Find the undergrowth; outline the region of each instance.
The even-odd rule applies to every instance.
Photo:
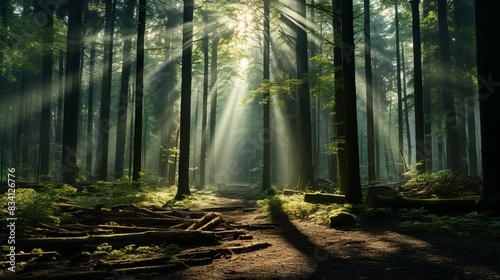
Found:
[[[491,216],[487,213],[482,213],[474,212],[466,214],[446,215],[439,215],[431,214],[422,209],[407,209],[371,208],[361,205],[343,204],[345,205],[333,204],[327,205],[307,203],[303,201],[303,195],[298,195],[286,196],[279,194],[272,197],[263,199],[257,201],[257,206],[269,213],[278,207],[291,218],[303,220],[309,220],[324,225],[328,225],[330,217],[342,212],[349,213],[355,216],[360,224],[367,221],[374,222],[388,229],[410,233],[415,232],[441,234],[471,238],[488,239],[500,237],[500,218]]]

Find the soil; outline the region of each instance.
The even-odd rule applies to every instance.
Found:
[[[478,280],[500,279],[500,237],[493,240],[483,240],[448,236],[444,235],[404,232],[375,220],[359,220],[355,226],[339,229],[335,229],[309,221],[292,219],[278,207],[270,209],[269,213],[256,209],[252,211],[234,210],[221,212],[225,222],[254,224],[261,223],[276,223],[275,228],[252,230],[246,229],[248,235],[254,237],[250,240],[230,240],[213,247],[225,247],[243,245],[259,242],[267,242],[272,246],[259,250],[217,258],[210,264],[189,267],[185,269],[153,274],[131,275],[115,275],[114,279],[123,280],[171,279],[180,280],[257,279],[344,279],[348,280],[395,279]],[[213,208],[240,205],[250,205],[242,188],[226,188],[217,195],[221,198],[213,203]],[[37,271],[43,275],[54,275],[62,271],[55,267],[50,268],[46,267]],[[92,270],[92,267],[81,267],[77,270]],[[0,278],[5,279],[6,274],[0,274]]]
[[[279,224],[275,229],[254,230],[248,233],[253,236],[252,242],[267,242],[273,245],[265,249],[214,260],[211,264],[194,267],[161,275],[142,275],[140,279],[174,279],[178,280],[211,279],[364,279],[450,279],[454,280],[471,279],[500,279],[500,240],[483,240],[417,233],[399,232],[394,229],[387,229],[373,221],[360,221],[356,226],[342,229],[335,229],[309,221],[292,219],[278,209],[271,209],[270,215],[259,211],[245,212],[239,210],[222,213],[227,221],[245,221],[251,224],[267,222],[275,222]],[[221,198],[213,207],[241,204],[245,202],[245,195],[233,189],[220,193]],[[236,244],[243,241],[232,241]]]

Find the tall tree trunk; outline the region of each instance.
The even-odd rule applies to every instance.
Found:
[[[420,31],[420,17],[419,8],[420,0],[411,0],[412,14],[413,42],[414,52],[413,50],[414,58],[414,91],[415,113],[416,161],[416,168],[419,173],[423,173],[426,169],[425,164],[425,158],[426,150],[425,152],[424,117],[423,95],[422,82],[421,44]]]
[[[192,68],[193,31],[193,22],[194,0],[184,0],[183,15],[183,28],[182,69],[181,102],[180,138],[178,177],[179,175],[177,192],[175,199],[181,200],[186,196],[191,195],[189,181],[189,162],[190,140],[190,124],[191,112]]]
[[[133,169],[132,180],[137,181],[141,178],[142,164],[142,143],[143,121],[143,106],[144,84],[144,64],[145,48],[144,44],[145,42],[146,8],[146,0],[139,0],[139,8],[138,6],[139,14],[138,21],[137,52],[135,96],[135,108],[134,117],[135,121],[134,130],[134,140],[133,147],[134,145],[133,158]]]
[[[95,80],[94,71],[95,67],[96,47],[96,43],[94,39],[90,46],[89,72],[88,98],[87,107],[88,107],[87,116],[87,130],[86,155],[86,170],[91,176],[92,172],[93,146],[93,133],[94,111],[94,98]]]
[[[271,143],[270,114],[270,99],[269,90],[267,90],[263,95],[263,164],[262,191],[268,191],[271,187]],[[263,64],[263,82],[265,83],[270,81],[270,0],[264,0],[264,17],[263,21],[264,29]]]
[[[410,129],[409,115],[409,111],[410,109],[408,105],[407,95],[406,76],[405,58],[404,51],[404,46],[402,46],[401,51],[401,57],[403,76],[403,91],[404,109],[404,113],[406,130],[407,150],[407,154],[408,156],[405,161],[407,165],[411,163],[409,162],[412,158],[412,141]]]
[[[96,171],[98,180],[107,181],[109,139],[110,121],[110,113],[112,81],[113,45],[115,15],[115,11],[117,0],[106,1],[105,20],[104,48],[103,69],[103,79],[101,91],[100,116],[98,127],[99,136],[97,146],[97,162]]]
[[[215,158],[216,125],[217,107],[218,85],[218,54],[219,36],[214,36],[212,43],[211,54],[211,66],[210,73],[211,77],[210,98],[211,102],[210,109],[210,124],[209,128],[210,132],[210,137],[209,141],[210,143],[208,159],[209,159],[208,168],[209,175],[208,178],[208,184],[215,184],[215,173],[216,175],[215,166],[216,163]]]
[[[483,179],[483,192],[479,204],[484,210],[497,212],[495,213],[500,215],[500,176],[498,176],[498,170],[500,170],[500,144],[500,135],[497,131],[500,126],[500,95],[498,92],[500,85],[500,57],[498,50],[500,47],[500,41],[497,33],[500,28],[500,22],[498,19],[498,12],[500,9],[500,1],[493,1],[475,0],[476,30],[476,43],[480,113]]]
[[[467,129],[469,168],[469,172],[472,174],[478,174],[477,142],[476,136],[475,105],[476,100],[474,96],[475,86],[473,82],[468,76],[467,72],[475,67],[475,56],[469,55],[467,45],[461,42],[466,39],[463,37],[455,41],[455,58],[458,69],[458,75],[459,85],[465,89],[464,101],[462,104],[463,115],[460,115],[465,124],[464,118],[467,120]],[[453,1],[454,7],[454,13],[453,17],[457,30],[466,31],[464,30],[471,32],[474,26],[474,18],[473,3],[466,0]]]
[[[449,169],[453,172],[457,172],[463,168],[463,157],[459,141],[458,125],[457,120],[455,94],[450,84],[452,77],[448,74],[451,67],[451,56],[449,42],[449,37],[447,17],[447,0],[437,0],[438,8],[439,40],[440,59],[439,74],[440,87],[442,93],[446,124],[447,146],[447,163]]]
[[[134,4],[131,0],[127,0],[124,4],[124,14],[122,22],[122,26],[123,30],[122,35],[124,36],[123,47],[123,55],[120,90],[118,104],[117,127],[117,134],[115,156],[115,174],[114,178],[117,179],[123,177],[124,161],[125,151],[126,133],[128,106],[128,95],[130,75],[132,64],[130,56],[132,51],[132,42],[131,37],[134,33],[133,26]]]
[[[423,79],[423,84],[424,122],[424,133],[425,141],[424,145],[426,153],[425,156],[425,171],[433,171],[433,165],[432,132],[432,126],[433,122],[432,109],[437,110],[438,106],[434,105],[431,100],[433,88],[435,88],[435,75],[433,75],[433,69],[432,60],[438,60],[431,48],[438,44],[435,29],[431,27],[426,29],[422,37],[422,43],[424,50],[429,54],[422,58],[423,64],[423,72],[427,73]],[[423,17],[426,18],[431,11],[436,11],[435,2],[434,0],[423,0]]]
[[[61,171],[62,178],[64,183],[72,185],[76,185],[76,179],[78,171],[77,162],[78,123],[79,115],[80,81],[80,60],[82,44],[82,2],[78,1],[72,1],[67,4],[69,9],[67,39],[67,49],[65,86],[64,109],[63,137]]]
[[[209,27],[205,26],[203,41],[204,68],[203,78],[203,82],[202,115],[201,141],[200,164],[200,179],[198,188],[202,189],[206,187],[206,166],[207,144],[207,128],[208,106],[209,77],[209,47],[208,28]],[[208,19],[204,17],[205,25]]]
[[[368,178],[369,183],[376,180],[375,168],[375,164],[374,135],[374,123],[373,100],[373,87],[371,53],[371,38],[370,31],[371,33],[370,20],[370,0],[364,0],[364,4],[365,44],[365,59],[366,93],[366,101],[367,123],[367,134]]]
[[[50,147],[51,125],[51,109],[52,87],[53,56],[52,46],[54,39],[53,20],[53,16],[47,8],[45,13],[47,20],[44,29],[44,49],[42,67],[43,74],[42,79],[43,86],[42,97],[41,119],[40,130],[40,176],[45,176],[49,175],[50,159]],[[37,9],[40,9],[40,3],[38,3]]]
[[[398,0],[395,0],[395,26],[396,32],[395,30],[396,40],[396,71],[397,85],[398,107],[397,111],[398,115],[398,146],[399,152],[398,154],[402,153],[404,149],[403,144],[403,108],[402,110],[403,104],[402,95],[401,72],[401,62],[400,45],[399,22],[399,16],[398,7],[399,5]],[[402,156],[399,156],[399,166],[398,175],[399,179],[402,179],[403,171],[403,161]]]
[[[345,120],[346,132],[345,136],[346,148],[346,201],[349,203],[358,203],[362,198],[362,192],[360,178],[359,155],[357,113],[355,75],[355,55],[353,13],[353,0],[341,0],[342,26],[342,45],[344,57],[342,67],[343,71],[343,75],[345,99]]]
[[[308,43],[307,39],[306,20],[306,5],[305,0],[296,0],[297,14],[299,19],[296,26],[297,38],[296,46],[297,62],[297,78],[302,80],[302,81],[298,88],[300,135],[300,148],[301,160],[300,185],[301,189],[311,188],[314,189],[317,187],[316,178],[314,178],[314,174],[312,158],[311,119],[309,83],[306,79],[306,76],[309,70],[308,63],[308,51],[307,47]]]
[[[341,0],[333,0],[333,12],[339,14],[333,18],[333,25],[335,41],[334,52],[334,91],[335,98],[334,107],[335,112],[334,119],[334,123],[336,134],[336,140],[337,144],[336,148],[337,152],[338,172],[338,185],[341,192],[345,194],[346,186],[346,161],[345,138],[345,110],[344,97],[343,74],[342,68],[343,62],[341,19],[340,15],[341,7]]]

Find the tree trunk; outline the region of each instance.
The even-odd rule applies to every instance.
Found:
[[[40,133],[40,176],[42,176],[42,181],[44,176],[49,175],[50,159],[50,147],[51,125],[51,108],[52,88],[53,54],[52,46],[54,38],[53,21],[53,14],[47,13],[48,9],[46,12],[47,21],[43,30],[44,34],[44,51],[42,61],[43,74],[42,81],[43,85],[42,98]],[[39,2],[36,9],[40,9],[40,3]]]
[[[355,81],[355,55],[353,13],[353,0],[341,0],[342,14],[342,45],[344,57],[342,66],[343,72],[343,79],[345,98],[345,119],[346,133],[345,137],[346,157],[346,189],[345,194],[347,203],[356,203],[362,200],[362,194],[360,178],[359,156],[358,135],[356,86]]]
[[[269,90],[267,90],[263,95],[263,163],[262,186],[262,191],[268,191],[271,187],[271,139],[270,116],[270,97]],[[264,29],[263,64],[263,82],[265,83],[270,81],[270,0],[264,0],[264,16],[263,21]]]
[[[500,41],[497,32],[500,28],[500,22],[497,14],[500,9],[500,1],[493,1],[475,0],[476,27],[476,45],[478,74],[481,136],[483,180],[483,193],[479,204],[481,209],[494,212],[500,215],[500,176],[498,176],[498,170],[500,170],[500,144],[500,135],[497,131],[500,126],[500,94],[498,94],[500,75],[500,57],[498,50],[500,47]]]
[[[76,179],[78,171],[77,162],[78,123],[79,115],[80,81],[80,56],[82,41],[82,2],[76,1],[68,2],[69,12],[68,20],[67,43],[66,74],[65,79],[64,116],[62,150],[61,175],[64,183],[72,185],[76,185]]]
[[[142,168],[142,141],[143,119],[143,106],[144,84],[144,48],[146,16],[146,0],[139,0],[139,13],[138,26],[137,53],[136,76],[135,101],[135,109],[134,116],[135,122],[134,131],[133,171],[132,180],[136,181],[140,180]]]
[[[216,122],[217,110],[218,80],[218,52],[219,36],[214,36],[212,43],[211,56],[211,66],[210,73],[211,77],[210,98],[211,103],[210,108],[210,124],[209,128],[210,132],[210,136],[209,142],[210,144],[208,157],[209,161],[207,169],[209,173],[208,178],[208,184],[215,184],[215,173],[216,175],[215,166],[216,162],[215,161]]]
[[[310,100],[309,83],[306,78],[308,71],[308,47],[306,24],[306,0],[297,0],[297,18],[300,19],[296,25],[297,39],[296,44],[297,66],[297,78],[302,81],[298,88],[300,134],[300,151],[301,157],[300,186],[302,189],[311,188],[315,189],[317,186],[313,173],[312,150]]]
[[[104,50],[103,65],[103,79],[101,91],[100,116],[98,127],[99,136],[97,146],[97,160],[96,171],[98,180],[107,181],[108,156],[109,142],[110,118],[111,92],[112,80],[113,48],[113,43],[115,15],[116,4],[117,0],[112,0],[110,1],[106,1],[105,18]]]
[[[131,55],[132,49],[132,42],[131,38],[134,32],[133,27],[134,3],[130,0],[124,2],[124,15],[122,21],[122,29],[123,27],[122,35],[125,37],[123,43],[123,56],[121,78],[120,91],[118,103],[117,128],[117,135],[115,155],[115,170],[114,178],[119,179],[123,176],[125,151],[126,133],[128,109],[128,96],[130,76],[132,65]]]
[[[341,192],[345,194],[346,188],[346,161],[345,138],[345,110],[344,97],[343,74],[342,70],[343,58],[342,48],[341,44],[342,40],[341,21],[340,13],[341,9],[341,0],[333,0],[334,12],[339,14],[333,18],[333,25],[335,42],[336,44],[334,48],[334,74],[335,78],[334,82],[335,96],[334,108],[335,112],[334,119],[334,123],[336,134],[336,142],[338,169],[338,185]]]
[[[178,179],[178,189],[175,198],[179,200],[184,198],[187,195],[191,195],[189,181],[189,162],[190,140],[190,129],[191,107],[192,72],[193,24],[194,0],[184,0],[183,22],[182,67],[181,103],[180,139]]]
[[[451,67],[451,58],[449,42],[447,15],[447,0],[437,0],[438,8],[439,41],[439,52],[440,56],[439,75],[440,86],[443,98],[443,107],[445,115],[447,142],[447,167],[453,172],[457,172],[463,168],[463,157],[460,146],[459,141],[458,125],[457,120],[455,94],[450,84],[452,77],[448,74]]]
[[[420,0],[411,0],[412,12],[413,42],[414,52],[413,50],[414,58],[414,91],[415,113],[416,161],[416,168],[419,173],[423,173],[426,169],[425,164],[425,157],[426,151],[425,151],[424,118],[423,93],[422,84],[422,74],[421,51],[420,24],[420,17],[419,8]]]
[[[207,23],[208,19],[204,17],[205,27],[203,41],[203,55],[204,59],[203,86],[202,111],[201,145],[200,160],[200,179],[198,188],[202,189],[206,187],[206,166],[207,144],[207,128],[208,106],[209,77],[209,45],[208,30]]]
[[[368,178],[369,183],[376,180],[375,167],[374,134],[374,124],[373,101],[372,72],[371,51],[371,38],[370,31],[371,33],[370,20],[370,0],[364,0],[364,4],[365,44],[365,59],[366,93],[366,101],[367,123],[367,134]]]
[[[401,72],[401,58],[400,47],[399,16],[398,7],[399,5],[398,0],[395,0],[395,26],[396,32],[395,30],[396,40],[396,71],[397,85],[398,107],[397,111],[398,115],[398,147],[399,151],[404,151],[403,142],[403,108],[402,110],[403,104],[402,95]],[[401,156],[399,156],[399,162],[398,160],[399,165],[398,174],[399,179],[402,179],[402,175],[404,171],[403,168],[403,160]]]

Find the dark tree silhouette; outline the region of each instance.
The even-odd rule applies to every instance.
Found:
[[[98,127],[99,136],[97,146],[97,163],[96,170],[98,179],[103,181],[107,180],[108,160],[109,139],[110,121],[111,92],[112,80],[113,49],[115,17],[116,0],[106,1],[105,16],[104,52],[103,65],[103,79],[101,91],[100,116]]]
[[[66,70],[65,83],[64,114],[61,171],[62,178],[64,183],[72,185],[76,185],[76,179],[78,170],[77,163],[78,122],[79,113],[80,83],[80,63],[82,39],[82,2],[78,1],[72,1],[67,4],[69,10],[67,36],[67,47]]]
[[[358,203],[362,198],[362,194],[360,176],[358,138],[358,129],[356,99],[355,70],[354,41],[353,4],[353,0],[341,0],[342,36],[343,64],[342,64],[345,105],[345,129],[346,155],[346,188],[345,193],[347,202],[352,203]]]
[[[296,30],[297,34],[296,44],[297,64],[297,78],[303,80],[298,89],[300,134],[300,153],[301,157],[300,161],[301,165],[300,180],[300,187],[303,189],[310,187],[315,188],[316,184],[314,174],[312,155],[311,123],[310,102],[309,82],[306,79],[306,75],[309,71],[308,62],[308,47],[306,24],[306,5],[305,0],[296,0],[297,18],[298,16]]]
[[[124,14],[122,20],[122,34],[124,37],[122,55],[123,59],[122,64],[122,68],[119,99],[118,102],[117,129],[117,136],[115,158],[115,179],[119,179],[123,176],[124,162],[126,135],[126,128],[127,122],[129,83],[132,66],[131,54],[132,50],[132,42],[131,37],[134,32],[133,26],[134,4],[131,0],[125,0]]]
[[[142,170],[142,158],[141,160],[143,125],[143,106],[144,84],[144,55],[145,51],[144,46],[144,42],[146,19],[146,0],[139,0],[139,8],[138,27],[137,52],[136,75],[135,104],[135,110],[134,114],[135,116],[134,137],[133,166],[133,173],[132,177],[133,181],[139,180],[141,176],[140,174]]]
[[[419,10],[420,0],[411,0],[412,14],[413,41],[414,53],[413,51],[414,59],[414,85],[415,119],[416,156],[416,168],[419,173],[423,173],[426,169],[425,164],[425,150],[424,119],[423,95],[422,82],[422,74],[421,51],[420,24],[420,15]]]
[[[271,140],[270,133],[271,135],[270,120],[270,99],[269,90],[267,90],[263,95],[263,166],[262,189],[264,191],[271,189]],[[264,29],[263,64],[263,81],[265,82],[270,80],[270,0],[264,0],[264,17],[263,19]]]
[[[498,170],[500,170],[500,135],[497,131],[500,126],[500,96],[499,92],[500,86],[500,54],[497,52],[500,47],[500,37],[497,32],[500,28],[500,22],[498,19],[498,11],[500,11],[500,1],[495,1],[475,0],[477,61],[479,92],[482,156],[483,180],[483,193],[479,204],[482,209],[495,212],[500,215],[500,176],[498,176]]]
[[[187,195],[191,195],[189,181],[189,159],[191,106],[192,72],[193,26],[194,0],[184,0],[183,17],[182,70],[181,93],[181,109],[180,132],[180,145],[179,152],[178,175],[178,190],[175,199],[179,200],[184,198]]]
[[[52,80],[53,64],[53,54],[52,45],[54,40],[53,23],[54,23],[53,14],[48,8],[45,12],[47,20],[43,32],[44,36],[43,38],[45,46],[44,47],[42,72],[43,70],[42,79],[43,86],[42,97],[41,121],[40,128],[40,175],[44,176],[49,174],[50,160],[51,117]],[[39,2],[36,9],[41,9]]]

